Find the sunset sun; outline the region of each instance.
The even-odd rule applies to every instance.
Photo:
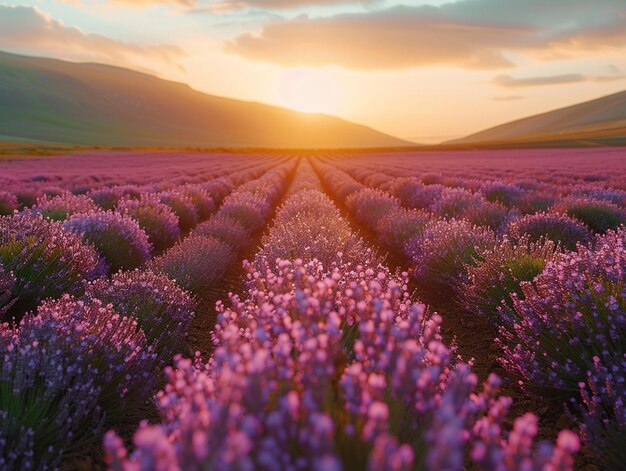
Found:
[[[317,113],[336,114],[341,111],[341,100],[339,88],[332,75],[322,70],[308,69],[288,69],[282,72],[279,82],[277,93],[278,104],[293,110],[308,113]]]

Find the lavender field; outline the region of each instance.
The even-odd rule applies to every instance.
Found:
[[[372,470],[480,470],[495,471],[620,470],[626,467],[626,148],[411,152],[203,153],[181,152],[79,152],[72,155],[2,159],[0,165],[0,470]]]

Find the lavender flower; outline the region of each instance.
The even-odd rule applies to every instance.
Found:
[[[406,246],[409,241],[423,232],[430,219],[426,213],[403,208],[399,208],[391,211],[378,222],[375,231],[380,241],[385,247],[399,255],[404,255]]]
[[[123,215],[110,211],[103,212],[101,211],[75,215],[63,224],[66,229],[79,235],[87,242],[93,245],[105,259],[111,272],[115,272],[121,269],[133,269],[139,267],[149,259],[152,251],[152,247],[145,232],[140,228],[139,224],[128,215]]]
[[[215,210],[216,208],[215,202],[207,190],[198,185],[185,185],[177,189],[180,193],[190,198],[197,212],[199,221],[204,221],[208,219]]]
[[[527,235],[531,242],[539,242],[543,237],[560,244],[564,248],[570,250],[576,249],[577,244],[587,244],[591,239],[591,234],[584,224],[563,214],[549,213],[536,213],[512,221],[506,229],[506,234],[508,238],[514,241],[520,240],[523,236]]]
[[[114,274],[111,280],[100,279],[90,283],[86,287],[85,297],[98,299],[106,304],[110,304],[117,313],[135,319],[145,335],[148,343],[153,346],[159,358],[159,362],[163,365],[171,362],[174,355],[184,350],[188,331],[194,316],[195,303],[187,292],[177,286],[175,282],[163,275],[156,274],[150,271],[121,272]]]
[[[0,469],[54,469],[66,455],[79,451],[95,439],[102,428],[103,415],[97,401],[101,388],[98,382],[98,371],[88,360],[85,354],[90,347],[79,340],[81,325],[52,318],[45,320],[36,316],[28,321],[24,329],[9,329],[6,324],[0,326],[0,383],[2,390],[0,397]],[[62,330],[68,337],[59,336],[56,329]],[[45,328],[33,329],[38,324]]]
[[[423,185],[420,180],[414,177],[406,177],[396,179],[389,188],[390,193],[399,198],[403,205],[415,209],[427,209],[440,198],[445,188],[441,185]]]
[[[400,208],[400,204],[398,200],[387,193],[381,191],[365,188],[350,195],[345,202],[346,206],[351,212],[357,220],[363,224],[371,230],[375,229],[380,220],[392,211]]]
[[[61,223],[49,220],[38,214],[16,214],[12,216],[0,217],[0,262],[6,271],[12,272],[15,282],[11,292],[14,301],[5,314],[5,320],[14,317],[19,318],[27,311],[34,309],[43,299],[60,297],[63,293],[81,294],[83,280],[93,279],[102,272],[97,252],[91,247],[84,244],[80,237],[64,229]]]
[[[626,210],[614,204],[607,201],[601,201],[590,198],[566,198],[555,205],[551,210],[557,212],[564,212],[571,217],[575,218],[583,222],[594,232],[602,234],[611,229],[616,229],[621,225],[626,224]]]
[[[32,210],[43,215],[48,218],[55,220],[62,221],[67,219],[74,214],[78,214],[87,213],[91,211],[98,211],[98,207],[88,196],[82,195],[75,195],[69,192],[65,192],[60,195],[51,197],[45,196],[38,199],[36,204],[32,208]]]
[[[120,315],[97,299],[82,301],[65,295],[57,300],[44,302],[38,309],[36,314],[27,315],[19,325],[18,334],[20,338],[44,343],[49,337],[54,337],[54,348],[62,351],[69,357],[82,357],[93,368],[97,370],[95,385],[100,389],[96,397],[108,423],[115,423],[121,420],[128,420],[130,413],[136,413],[138,406],[142,405],[154,389],[157,381],[156,370],[156,355],[148,345],[145,336],[133,318]]]
[[[0,216],[5,215],[11,215],[15,211],[19,209],[19,203],[17,198],[15,194],[4,191],[0,191]]]
[[[436,220],[427,225],[423,233],[413,238],[407,245],[407,250],[412,258],[413,275],[417,282],[420,296],[439,306],[446,305],[451,302],[460,303],[458,289],[465,278],[468,266],[474,265],[477,258],[481,253],[495,246],[495,235],[488,229],[476,226],[464,220],[452,220],[448,221],[444,220]]]
[[[121,214],[127,215],[134,219],[146,233],[150,242],[154,248],[156,254],[159,254],[174,245],[180,236],[179,219],[166,204],[161,203],[155,195],[144,194],[140,199],[123,199],[117,205],[116,211]]]
[[[178,217],[180,230],[184,232],[190,231],[192,229],[198,224],[199,218],[198,211],[191,197],[176,191],[161,192],[158,195],[160,202],[165,204],[170,207],[174,214]]]
[[[154,259],[150,264],[150,268],[155,271],[166,275],[184,289],[189,291],[195,295],[202,298],[207,296],[234,261],[234,255],[232,249],[226,244],[208,236],[192,235],[177,244],[162,255]]]
[[[0,263],[0,317],[1,319],[15,301],[12,294],[16,284],[16,279],[12,272],[7,271]]]
[[[372,469],[410,469],[421,466],[427,469],[439,469],[438,460],[462,465],[467,448],[490,445],[490,456],[497,452],[507,457],[509,444],[515,443],[515,451],[539,462],[570,463],[575,448],[542,446],[536,454],[532,437],[517,443],[514,430],[509,436],[501,427],[486,438],[473,430],[482,416],[497,416],[502,401],[492,400],[493,389],[480,393],[475,390],[476,379],[466,365],[452,366],[450,351],[441,343],[439,315],[426,321],[423,305],[412,303],[406,289],[406,279],[362,267],[327,270],[317,262],[279,261],[260,273],[249,263],[249,290],[245,301],[233,295],[231,309],[218,305],[220,315],[215,331],[215,351],[208,364],[179,358],[175,368],[167,368],[168,384],[157,396],[162,419],[161,425],[143,426],[134,434],[135,451],[129,456],[118,436],[109,432],[104,440],[109,462],[114,470],[131,470],[144,463],[152,469],[294,469],[341,469],[362,463]],[[527,469],[503,460],[484,469]],[[485,457],[475,452],[477,462]]]
[[[527,236],[523,236],[519,241],[515,242],[505,239],[494,248],[479,255],[475,265],[469,266],[467,270],[467,277],[461,287],[462,294],[461,298],[467,310],[490,319],[495,326],[499,325],[499,311],[503,306],[514,307],[511,296],[514,292],[518,299],[523,299],[522,282],[532,282],[535,277],[542,273],[547,263],[553,260],[560,251],[555,243],[549,240],[533,243],[529,241]]]
[[[626,272],[625,229],[616,232],[610,231],[596,239],[595,248],[579,246],[578,252],[565,253],[547,264],[543,272],[530,284],[522,284],[524,299],[513,299],[514,309],[503,310],[499,341],[503,349],[501,362],[506,369],[526,381],[548,388],[577,393],[580,381],[586,381],[586,372],[594,368],[594,357],[605,358],[623,355],[626,350],[626,311],[625,307],[626,289],[623,278]]]
[[[219,214],[213,217],[197,226],[192,233],[192,235],[203,236],[210,236],[232,247],[233,251],[240,251],[248,245],[250,237],[247,229],[232,217]]]
[[[598,356],[593,358],[593,365],[587,373],[587,379],[579,384],[582,401],[574,406],[582,415],[581,434],[583,439],[592,449],[601,463],[608,469],[617,469],[626,461],[626,454],[623,445],[626,439],[626,408],[624,402],[626,395],[626,384],[624,379],[626,372],[626,353],[612,357],[605,357],[603,363]]]
[[[481,185],[480,190],[487,200],[491,202],[498,202],[503,204],[508,207],[516,206],[518,202],[524,195],[524,191],[515,185],[506,183],[499,181],[491,181]]]

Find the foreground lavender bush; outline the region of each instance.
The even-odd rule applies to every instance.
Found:
[[[159,193],[159,201],[170,207],[174,214],[178,217],[180,230],[184,232],[191,230],[198,224],[199,218],[198,211],[191,197],[185,194],[173,191]]]
[[[594,368],[596,356],[602,362],[615,358],[622,358],[626,351],[626,253],[625,248],[626,230],[621,229],[597,238],[594,249],[580,246],[577,252],[566,253],[546,265],[544,271],[530,284],[522,284],[524,299],[513,299],[513,309],[503,310],[499,341],[503,351],[501,362],[505,368],[525,381],[547,388],[577,393],[580,382],[587,379],[587,372]]]
[[[18,336],[28,336],[33,339],[45,338],[49,331],[55,333],[60,342],[56,348],[63,350],[68,356],[84,355],[89,364],[99,372],[95,383],[99,388],[98,401],[108,424],[119,424],[129,420],[132,413],[137,414],[139,408],[146,400],[154,389],[156,384],[156,355],[147,342],[144,334],[133,318],[118,314],[109,306],[96,299],[84,301],[65,295],[57,300],[44,302],[38,309],[35,315],[28,315],[22,321],[18,330]]]
[[[465,279],[468,267],[475,265],[478,257],[481,253],[495,246],[495,236],[492,231],[484,227],[474,226],[466,220],[435,220],[428,224],[423,233],[413,238],[407,245],[407,250],[412,258],[411,264],[418,287],[420,296],[438,306],[448,306],[452,303],[461,304],[459,297],[459,289],[461,284]]]
[[[491,181],[481,185],[480,190],[487,200],[491,202],[498,202],[503,204],[508,207],[516,206],[517,204],[524,195],[524,191],[515,185],[506,183],[499,181]]]
[[[404,255],[406,246],[409,241],[423,232],[426,226],[430,221],[430,217],[426,213],[404,208],[398,208],[391,211],[381,218],[376,226],[375,231],[379,238],[380,243],[390,250],[399,255]]]
[[[586,224],[593,232],[602,234],[611,229],[616,229],[621,225],[626,223],[626,210],[610,202],[597,200],[590,198],[568,198],[557,203],[551,210],[558,212],[562,211]]]
[[[163,273],[176,282],[181,287],[199,297],[205,297],[208,293],[223,276],[234,261],[234,255],[230,246],[211,237],[196,235],[191,235],[151,262],[149,267],[158,273]]]
[[[513,301],[511,296],[514,292],[518,299],[523,299],[522,282],[530,282],[542,272],[548,262],[553,260],[559,252],[558,246],[550,240],[531,243],[525,235],[519,241],[515,242],[505,239],[494,248],[479,255],[474,266],[469,266],[467,270],[467,277],[461,286],[462,293],[461,298],[467,311],[487,317],[495,326],[499,324],[499,310],[504,306],[513,307]]]
[[[0,469],[55,469],[64,457],[79,452],[95,438],[102,429],[102,412],[96,401],[101,390],[97,380],[99,371],[87,361],[85,353],[91,347],[80,340],[82,325],[78,323],[68,324],[59,319],[43,319],[35,317],[28,321],[23,330],[12,330],[5,324],[0,327]],[[58,336],[56,329],[62,329],[67,337]],[[36,329],[37,324],[45,325],[46,329]]]
[[[13,295],[12,293],[15,287],[16,281],[15,277],[12,272],[7,271],[0,263],[0,317],[1,319],[8,310],[14,301]]]
[[[118,187],[105,187],[89,191],[87,194],[99,207],[105,211],[114,209],[118,202],[126,196],[129,198],[135,198],[133,194],[126,195],[123,187],[116,186]]]
[[[225,199],[223,204],[219,211],[219,215],[230,217],[237,220],[239,224],[243,225],[250,233],[254,232],[262,228],[271,209],[270,202],[261,195],[256,195],[250,192],[240,192],[239,191],[230,195]]]
[[[120,269],[133,269],[139,267],[149,259],[152,251],[152,247],[145,232],[140,227],[138,223],[129,216],[109,211],[101,211],[75,215],[63,224],[65,228],[79,235],[87,242],[94,246],[107,262],[110,272],[114,273]]]
[[[74,214],[87,213],[91,211],[98,211],[98,206],[88,196],[82,195],[75,195],[69,192],[65,192],[60,195],[51,197],[45,196],[38,199],[32,210],[54,220],[63,221],[67,219]]]
[[[378,469],[461,469],[466,459],[472,459],[484,470],[572,469],[572,455],[578,448],[578,439],[570,432],[561,432],[556,448],[545,443],[535,449],[536,420],[532,414],[516,420],[513,431],[507,433],[502,425],[511,400],[497,396],[498,379],[492,376],[483,391],[476,390],[476,378],[465,364],[452,365],[448,349],[441,343],[439,331],[440,318],[424,319],[424,306],[411,302],[403,286],[407,279],[392,279],[388,272],[365,269],[350,271],[332,270],[330,274],[316,262],[308,264],[278,261],[276,266],[262,273],[249,269],[250,290],[245,301],[232,297],[233,308],[221,310],[215,333],[216,351],[207,365],[180,358],[175,368],[165,370],[170,381],[157,396],[163,424],[142,426],[134,436],[135,451],[129,456],[120,438],[110,431],[104,438],[108,461],[112,470],[153,469]]]
[[[136,320],[139,326],[143,331],[149,344],[153,346],[158,356],[161,365],[171,362],[174,355],[184,351],[187,334],[194,316],[195,304],[190,295],[166,276],[147,271],[136,270],[131,272],[120,272],[112,276],[111,280],[99,279],[88,284],[86,288],[86,297],[99,299],[106,304],[111,304],[114,310],[118,313]]]
[[[19,202],[16,196],[12,193],[7,192],[3,191],[0,191],[0,216],[5,215],[11,215],[15,211],[19,209]]]
[[[116,211],[129,216],[137,222],[147,235],[150,242],[154,248],[155,253],[159,254],[174,245],[180,236],[179,219],[166,204],[160,202],[156,196],[144,194],[140,199],[123,199],[117,204]]]
[[[248,230],[235,219],[231,217],[223,215],[216,215],[207,221],[197,226],[193,232],[193,235],[208,236],[212,237],[232,247],[234,251],[240,251],[248,244],[250,237]]]
[[[506,234],[511,240],[516,241],[521,239],[522,237],[527,236],[531,242],[539,242],[543,237],[560,244],[564,248],[570,250],[575,250],[578,243],[584,244],[588,243],[592,237],[590,232],[584,224],[563,214],[551,213],[536,213],[512,221],[506,229]]]
[[[203,221],[207,220],[215,210],[216,208],[215,202],[207,190],[199,185],[186,185],[178,189],[180,193],[186,196],[190,199],[194,206],[198,215],[198,220]]]
[[[521,215],[515,210],[510,210],[500,203],[484,202],[485,203],[470,206],[459,215],[460,218],[465,219],[475,225],[487,227],[497,233],[502,233],[510,222]]]
[[[626,441],[626,408],[624,402],[626,395],[626,383],[624,379],[626,372],[626,355],[616,355],[614,359],[605,358],[603,363],[598,357],[594,358],[593,368],[587,372],[587,381],[580,383],[582,403],[576,407],[582,415],[581,434],[584,441],[591,447],[600,463],[608,469],[619,469],[626,461],[626,451],[623,445]]]
[[[44,298],[57,298],[64,293],[81,294],[83,280],[93,279],[101,273],[98,253],[91,247],[84,244],[80,237],[64,229],[61,223],[49,220],[38,214],[16,214],[12,216],[0,217],[0,263],[6,271],[11,272],[16,281],[11,291],[14,301],[5,313],[5,320],[14,317],[19,318],[26,312],[35,308]]]
[[[118,424],[129,419],[129,413],[145,401],[155,386],[155,357],[148,347],[143,334],[133,319],[121,316],[97,300],[86,302],[78,301],[66,295],[59,300],[44,302],[35,313],[27,315],[16,329],[0,326],[0,443],[0,464],[3,469],[54,469],[62,458],[85,451],[85,447],[99,435],[103,422]]]
[[[400,203],[396,198],[382,191],[365,188],[350,195],[345,201],[346,206],[358,221],[367,226],[370,230],[374,230],[381,219],[393,210],[400,209]]]
[[[305,189],[293,194],[278,210],[274,224],[268,233],[262,238],[263,246],[257,255],[259,269],[267,263],[273,264],[277,259],[316,259],[326,266],[330,266],[338,257],[338,252],[345,262],[354,264],[368,255],[375,261],[376,255],[366,245],[362,239],[353,234],[349,225],[329,198],[318,190]]]
[[[486,200],[479,194],[470,192],[470,191],[458,188],[444,190],[439,198],[431,205],[430,210],[439,216],[448,219],[462,217],[463,213],[471,209],[485,204]]]
[[[404,206],[417,209],[427,209],[440,197],[445,188],[441,185],[432,185],[424,186],[416,177],[394,179],[389,188],[389,192],[398,198]]]

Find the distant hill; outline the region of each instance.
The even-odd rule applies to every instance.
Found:
[[[444,144],[496,144],[530,145],[534,144],[557,145],[595,145],[626,144],[626,91],[624,91],[597,99],[503,124],[468,136],[463,138],[450,141]]]
[[[302,113],[262,104],[218,97],[196,91],[184,84],[163,80],[156,77],[122,68],[98,64],[74,63],[57,60],[22,56],[0,52],[0,140],[33,140],[57,143],[107,146],[229,147],[310,148],[349,147],[392,147],[412,144],[369,128],[327,115]]]

